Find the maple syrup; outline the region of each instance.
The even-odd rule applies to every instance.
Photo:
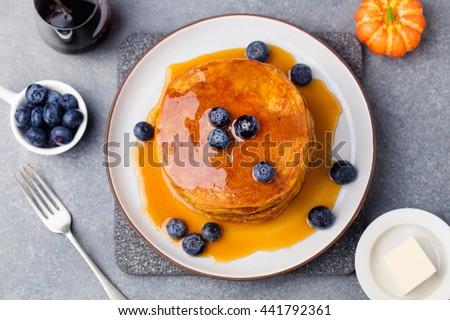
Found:
[[[162,167],[154,164],[156,157],[153,141],[138,145],[133,150],[132,157],[138,179],[142,202],[142,209],[153,223],[164,232],[167,221],[173,218],[178,218],[184,220],[190,232],[200,232],[204,223],[211,221],[218,222],[222,230],[222,236],[218,241],[208,244],[202,256],[213,257],[216,261],[225,262],[244,257],[260,250],[271,251],[292,246],[316,231],[307,224],[307,216],[311,208],[322,205],[332,209],[341,187],[329,178],[329,167],[331,159],[331,148],[333,144],[333,136],[329,133],[334,133],[342,110],[338,101],[328,89],[323,81],[314,78],[307,86],[297,87],[305,98],[309,109],[314,119],[316,139],[318,143],[317,157],[320,164],[310,171],[300,191],[279,216],[273,219],[260,223],[239,223],[223,221],[217,221],[198,212],[183,201],[172,188],[165,175]],[[159,101],[154,109],[149,113],[147,121],[152,124],[156,122],[167,85],[177,76],[196,65],[214,60],[233,58],[245,58],[245,48],[237,48],[204,55],[182,63],[173,64],[168,67],[166,74],[165,85]],[[267,62],[275,66],[281,71],[287,75],[290,69],[296,62],[293,56],[281,48],[274,46],[270,46],[271,55]],[[167,236],[168,241],[172,241],[181,248],[180,241],[173,240]]]

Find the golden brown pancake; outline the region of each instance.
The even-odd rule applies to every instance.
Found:
[[[310,148],[314,140],[313,123],[303,97],[285,75],[272,65],[245,59],[228,59],[213,61],[193,67],[173,80],[167,87],[156,121],[155,138],[158,158],[164,162],[164,171],[170,185],[186,202],[204,214],[219,219],[240,222],[260,222],[278,215],[298,192],[309,170],[309,164],[314,156],[314,149]],[[225,108],[233,119],[225,129],[229,134],[231,142],[225,150],[217,150],[208,145],[208,134],[215,128],[209,123],[208,114],[211,109],[218,106]],[[242,115],[252,115],[259,121],[260,129],[255,137],[245,140],[235,136],[232,122]],[[254,180],[252,174],[253,166],[262,161],[270,162],[275,167],[275,177],[270,183],[262,183]]]

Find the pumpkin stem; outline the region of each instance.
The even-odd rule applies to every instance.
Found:
[[[394,22],[396,18],[395,14],[394,13],[390,4],[388,4],[387,7],[387,11],[386,18],[389,23],[394,23]]]

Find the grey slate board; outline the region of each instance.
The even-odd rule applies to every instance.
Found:
[[[134,231],[115,204],[114,211],[114,239],[116,263],[121,270],[127,273],[135,275],[188,275],[192,273],[185,270],[164,259],[144,242]],[[363,211],[345,234],[328,250],[315,260],[292,272],[314,274],[351,274],[354,270],[354,257],[357,243],[366,225]],[[118,75],[118,84],[124,78],[128,71],[142,54],[162,37],[162,34],[136,33],[127,37],[123,42],[119,50]],[[357,77],[362,78],[362,50],[360,44],[352,34],[326,32],[315,34],[322,39],[344,59],[353,70]]]

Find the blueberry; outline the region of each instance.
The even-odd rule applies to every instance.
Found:
[[[43,113],[43,118],[46,123],[51,127],[55,127],[61,124],[63,114],[63,110],[59,105],[55,103],[49,102],[44,106]]]
[[[22,106],[17,109],[15,113],[15,122],[18,127],[23,128],[27,126],[30,123],[32,110],[26,106]]]
[[[49,103],[47,102],[59,103],[59,99],[61,98],[61,95],[58,93],[54,91],[50,90],[48,90],[47,95],[46,101],[44,102]]]
[[[209,133],[208,138],[208,142],[210,146],[219,150],[225,149],[229,143],[230,140],[228,135],[226,131],[225,130],[220,128],[216,128]]]
[[[216,241],[216,240],[220,238],[221,234],[222,234],[220,226],[217,223],[213,222],[209,222],[205,224],[204,224],[202,228],[202,235],[204,239],[210,242]]]
[[[134,131],[134,134],[139,140],[146,141],[150,140],[153,137],[154,131],[153,127],[148,123],[143,121],[136,124],[133,131]]]
[[[47,146],[50,148],[58,147],[59,145],[55,143],[55,142],[51,137],[51,131],[47,134],[48,136],[49,137],[47,142]]]
[[[27,101],[33,104],[39,104],[45,102],[46,97],[47,95],[47,91],[42,85],[36,84],[31,84],[27,89],[25,95]]]
[[[31,126],[33,127],[40,128],[44,127],[45,123],[45,122],[43,118],[43,110],[45,110],[41,107],[35,107],[31,112]]]
[[[302,64],[300,64],[302,63],[294,65],[294,67],[290,70],[289,75],[290,73],[290,78],[292,81],[294,83],[302,86],[308,84],[312,79],[312,73],[311,69],[308,65]]]
[[[246,55],[248,59],[255,60],[263,63],[267,61],[269,56],[270,51],[268,45],[261,41],[254,41],[248,45],[246,51]]]
[[[204,252],[206,245],[205,239],[200,234],[196,233],[188,233],[182,240],[182,247],[185,252],[189,255],[194,256],[196,256]]]
[[[224,108],[220,107],[215,107],[209,112],[208,116],[211,124],[217,128],[221,128],[225,126],[229,123],[230,119],[230,117],[228,113]]]
[[[73,139],[73,135],[71,131],[67,128],[63,126],[57,126],[52,129],[50,135],[52,140],[58,145],[64,145],[70,143]]]
[[[70,129],[72,129],[78,127],[83,121],[84,116],[83,115],[78,109],[70,109],[64,113],[62,120],[62,125]]]
[[[169,235],[169,236],[176,239],[181,238],[186,234],[187,230],[187,228],[185,224],[182,220],[178,219],[172,219],[167,223],[166,228]]]
[[[32,145],[38,147],[42,147],[46,146],[48,137],[47,136],[46,132],[42,129],[40,128],[30,127],[26,130],[25,135],[25,139]]]
[[[323,206],[318,206],[311,209],[311,210],[308,215],[308,221],[311,226],[317,229],[325,229],[331,226],[331,225],[333,221],[333,214],[327,207]]]
[[[259,124],[255,117],[247,115],[245,115],[240,117],[235,121],[234,126],[234,130],[237,136],[244,139],[249,139],[253,137],[258,133],[259,129]]]
[[[275,172],[274,168],[270,163],[266,162],[261,162],[254,166],[253,171],[253,178],[258,182],[268,183],[269,182],[274,178]]]
[[[76,99],[73,95],[69,94],[63,94],[58,100],[58,104],[66,111],[72,109],[74,109],[78,107],[78,103]]]
[[[340,160],[336,162],[335,162],[331,168],[330,171],[330,175],[331,179],[337,183],[342,185],[347,184],[352,182],[356,179],[357,175],[357,172],[355,168],[350,162],[344,160]]]

